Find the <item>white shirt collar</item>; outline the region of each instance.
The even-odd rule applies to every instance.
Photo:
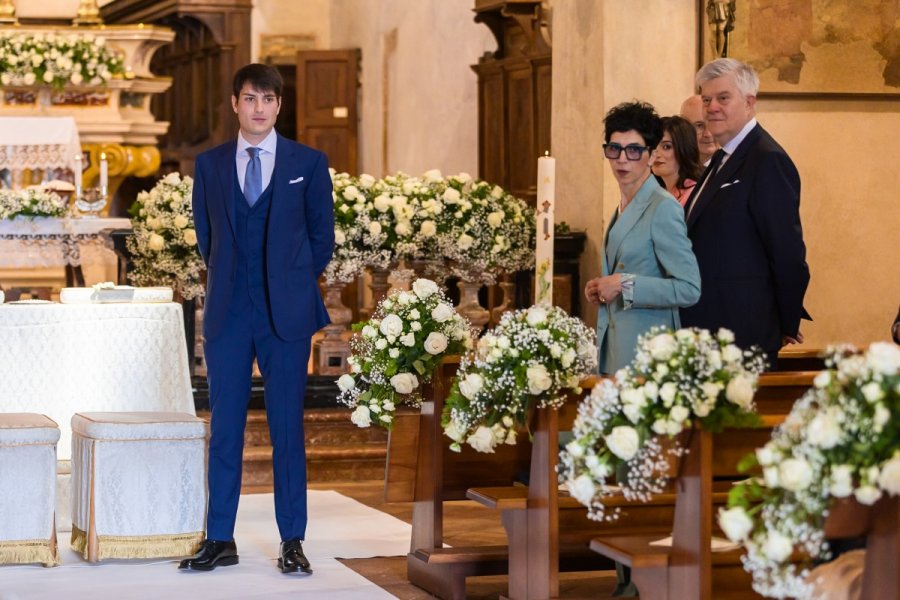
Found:
[[[267,152],[275,155],[277,144],[277,134],[274,127],[270,132],[256,147],[260,148],[263,153]],[[253,146],[253,145],[246,141],[241,132],[238,133],[237,147],[236,152],[238,156],[246,155],[246,148]]]
[[[735,137],[722,147],[727,155],[733,154],[736,149],[749,133],[757,124],[757,119],[754,117],[749,121]]]

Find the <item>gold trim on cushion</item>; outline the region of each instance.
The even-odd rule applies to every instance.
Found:
[[[47,567],[53,567],[59,564],[58,548],[55,542],[55,533],[52,539],[0,541],[0,564],[33,563],[41,563]]]
[[[97,536],[95,556],[88,556],[88,535],[82,530],[74,526],[72,530],[71,545],[72,549],[81,554],[87,560],[94,562],[106,559],[134,559],[180,557],[189,556],[197,552],[205,535],[203,531],[199,532],[168,535],[130,536],[111,536],[105,535]]]

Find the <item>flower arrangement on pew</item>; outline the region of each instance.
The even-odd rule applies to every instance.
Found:
[[[499,324],[480,338],[475,351],[464,356],[445,405],[442,420],[443,431],[452,441],[451,448],[459,452],[463,443],[467,443],[477,451],[491,453],[498,444],[516,444],[517,429],[526,424],[532,407],[558,407],[564,404],[568,391],[581,392],[580,381],[597,370],[595,333],[579,319],[570,316],[559,307],[534,306],[530,308],[504,314]]]
[[[128,276],[132,284],[140,286],[171,286],[184,300],[204,295],[202,275],[205,268],[198,247],[191,202],[193,178],[173,172],[160,179],[152,190],[139,193],[135,202],[129,210],[134,234],[127,241],[127,246],[133,257],[134,270]]]
[[[355,409],[350,418],[358,427],[369,427],[373,422],[388,429],[392,428],[396,406],[402,402],[418,405],[420,383],[429,381],[435,368],[444,356],[462,353],[473,346],[471,328],[467,321],[457,314],[436,283],[426,279],[418,279],[412,283],[412,291],[395,291],[380,302],[371,320],[352,326],[357,333],[351,342],[352,355],[348,360],[353,374],[342,375],[338,380],[339,400]]]
[[[3,189],[0,193],[0,220],[12,220],[18,217],[30,218],[47,217],[61,217],[67,214],[69,209],[66,200],[55,193],[36,189],[13,190]]]
[[[760,467],[763,473],[737,486],[729,495],[729,510],[720,510],[719,523],[731,541],[743,543],[746,548],[745,568],[752,574],[754,590],[766,596],[780,598],[807,598],[813,593],[813,582],[808,578],[811,559],[828,559],[829,551],[823,528],[827,514],[833,502],[851,498],[860,504],[872,505],[885,494],[900,496],[900,350],[893,344],[875,343],[863,354],[848,347],[832,349],[824,370],[815,379],[814,386],[796,403],[784,423],[776,429],[770,442],[746,459],[741,466],[747,469]],[[805,562],[791,563],[791,557],[797,547],[809,558]]]
[[[734,344],[734,335],[723,328],[714,335],[703,329],[683,329],[673,332],[660,328],[655,328],[639,338],[636,356],[632,364],[616,373],[615,382],[605,379],[580,406],[574,426],[574,438],[560,455],[559,474],[572,496],[587,507],[590,519],[610,522],[618,517],[618,510],[608,511],[603,499],[620,490],[627,499],[645,501],[662,491],[667,480],[670,458],[681,456],[684,450],[675,436],[696,423],[711,431],[719,431],[725,427],[754,426],[759,420],[754,411],[753,399],[758,377],[764,368],[764,357],[755,349],[743,351]],[[609,482],[614,473],[619,475],[618,486]]]

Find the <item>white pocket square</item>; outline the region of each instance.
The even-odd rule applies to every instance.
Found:
[[[740,181],[741,180],[737,179],[732,182],[728,182],[721,185],[720,188],[721,189],[725,188],[732,185],[738,184]]]
[[[288,184],[293,184],[301,182],[305,179],[302,176],[295,179],[289,180]]]

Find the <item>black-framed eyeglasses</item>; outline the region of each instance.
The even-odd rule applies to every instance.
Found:
[[[640,160],[644,151],[649,151],[649,147],[636,144],[631,144],[624,146],[617,143],[608,143],[603,145],[604,153],[605,156],[610,159],[618,159],[624,149],[627,160],[634,161]]]

